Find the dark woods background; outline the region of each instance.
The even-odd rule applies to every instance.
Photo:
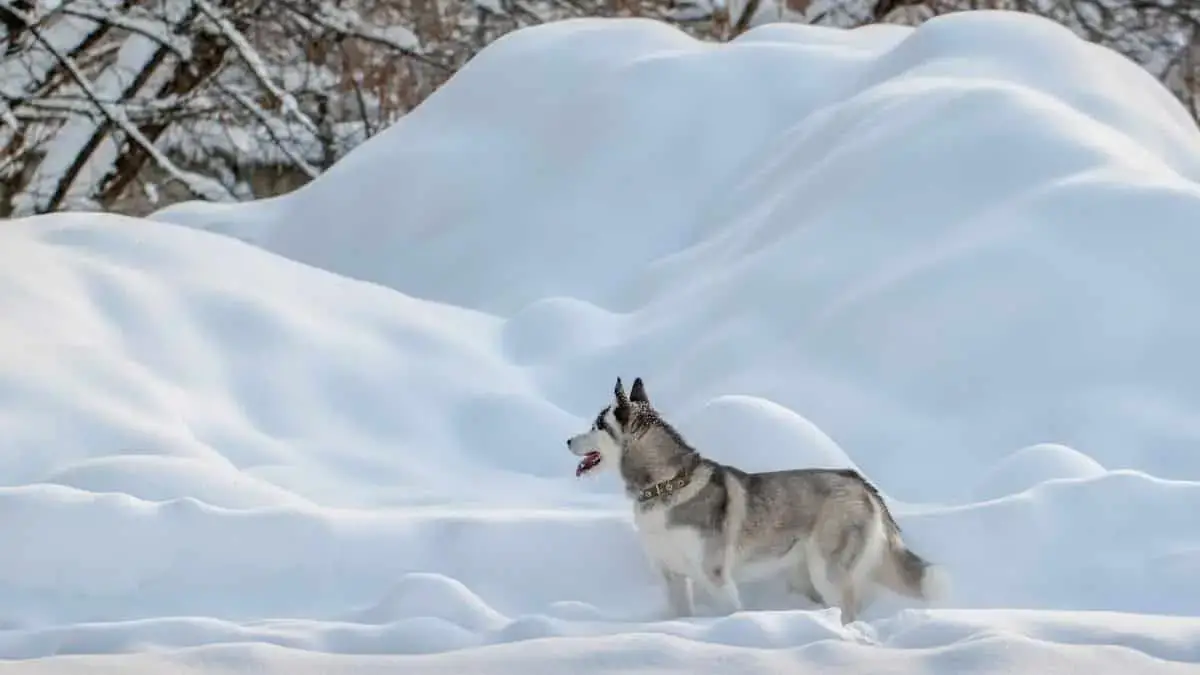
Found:
[[[1163,0],[737,0],[728,6],[707,0],[0,0],[0,218],[71,209],[96,209],[142,214],[184,199],[243,200],[287,192],[314,177],[354,147],[414,107],[490,41],[519,27],[571,17],[640,16],[666,20],[699,38],[724,41],[761,22],[784,21],[848,27],[877,22],[916,24],[941,13],[984,8],[1009,9],[1048,16],[1088,39],[1117,49],[1161,79],[1196,116],[1200,49],[1200,5]]]

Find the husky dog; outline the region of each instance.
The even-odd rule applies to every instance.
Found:
[[[627,395],[618,377],[612,403],[600,411],[590,429],[566,441],[570,451],[581,458],[576,471],[577,477],[607,466],[618,470],[634,506],[634,522],[647,552],[664,579],[670,611],[676,616],[694,615],[692,584],[700,587],[732,613],[743,608],[734,579],[753,580],[786,573],[789,588],[821,606],[839,606],[843,625],[856,620],[876,583],[905,596],[930,601],[943,594],[946,578],[942,570],[909,550],[902,541],[899,528],[876,489],[857,472],[849,469],[801,469],[751,474],[701,456],[651,405],[641,378],[636,379]]]

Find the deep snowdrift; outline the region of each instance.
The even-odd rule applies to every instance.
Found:
[[[797,665],[829,672],[1181,672],[1199,659],[1200,513],[1200,363],[1190,356],[1200,332],[1190,292],[1199,286],[1200,133],[1164,89],[1130,63],[1039,19],[985,13],[950,15],[913,30],[883,26],[848,32],[789,26],[760,27],[729,46],[702,45],[663,25],[637,21],[574,21],[522,31],[494,44],[416,111],[294,195],[240,206],[178,205],[147,221],[70,214],[8,223],[0,232],[2,432],[0,658],[21,658],[30,672],[160,671],[551,672],[773,672]],[[662,596],[638,550],[612,477],[577,482],[562,442],[603,406],[615,375],[644,376],[661,409],[706,453],[751,469],[857,465],[891,498],[911,544],[954,574],[953,609],[907,610],[891,598],[845,629],[833,611],[754,611],[727,617],[656,623]],[[747,592],[755,608],[795,608],[768,585]]]

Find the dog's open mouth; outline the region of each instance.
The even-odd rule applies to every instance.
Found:
[[[576,470],[576,476],[578,477],[589,471],[590,471],[600,464],[601,460],[601,456],[599,452],[593,451],[586,454],[579,463]]]

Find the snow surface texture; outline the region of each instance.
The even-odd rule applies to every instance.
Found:
[[[845,31],[781,25],[757,28],[730,45],[703,45],[666,26],[642,21],[574,21],[525,30],[495,43],[417,110],[296,194],[246,205],[178,205],[146,221],[74,213],[6,223],[0,230],[0,342],[0,533],[0,656],[2,673],[734,673],[1185,673],[1200,663],[1200,452],[1200,320],[1196,316],[1200,133],[1167,92],[1134,65],[1033,17],[984,13],[951,15],[922,25]],[[749,469],[857,465],[887,494],[913,548],[948,568],[954,585],[945,607],[923,608],[885,597],[850,627],[766,585],[746,589],[751,612],[662,622],[663,594],[639,550],[613,476],[577,481],[564,442],[606,404],[615,376],[643,376],[656,403],[703,452]]]

